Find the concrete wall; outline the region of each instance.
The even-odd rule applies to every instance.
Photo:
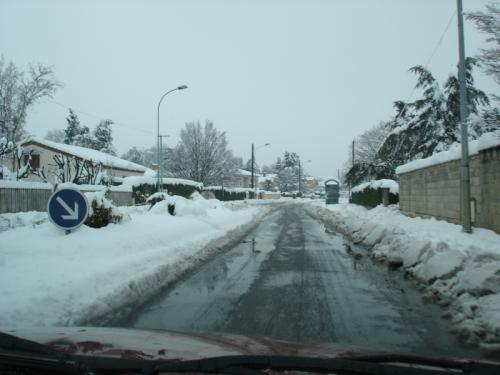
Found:
[[[405,173],[400,175],[399,190],[400,208],[403,213],[412,216],[434,217],[454,223],[460,224],[460,159]],[[479,227],[490,229],[500,233],[500,145],[483,151],[470,157],[471,197],[473,201],[473,225]]]

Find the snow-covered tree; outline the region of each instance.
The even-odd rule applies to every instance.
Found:
[[[16,67],[12,61],[7,63],[3,56],[0,59],[0,138],[4,137],[15,144],[24,136],[24,128],[29,109],[38,101],[45,97],[52,97],[61,84],[55,80],[54,75],[53,68],[49,66],[37,65],[30,65],[28,74],[23,73]]]
[[[294,152],[291,153],[286,150],[282,158],[278,158],[275,167],[275,172],[277,175],[277,183],[280,191],[285,192],[290,192],[297,191],[299,186],[299,156]]]
[[[66,135],[65,131],[56,129],[57,130],[54,130],[48,131],[45,137],[45,139],[51,141],[59,143],[64,143],[64,142]]]
[[[390,126],[387,122],[380,122],[379,124],[369,129],[363,133],[354,141],[354,145],[350,145],[349,156],[350,162],[347,168],[345,168],[342,180],[349,185],[353,186],[365,181],[384,178],[392,178],[392,170],[387,167],[386,160],[382,159],[379,153],[380,148],[389,134]],[[354,160],[352,160],[353,151],[351,147],[354,147]]]
[[[223,176],[233,176],[237,169],[241,167],[241,159],[234,156],[232,151],[227,148],[226,134],[216,129],[211,121],[207,121],[203,127],[199,122],[195,122],[187,123],[184,129],[182,129],[178,145],[169,151],[167,155],[167,167],[170,172],[177,177],[185,178],[204,183],[205,185],[218,184],[222,181]]]
[[[427,157],[436,152],[444,150],[459,139],[459,113],[458,82],[456,76],[450,76],[445,83],[443,90],[429,70],[421,66],[416,66],[410,69],[417,77],[416,89],[422,89],[422,97],[411,103],[395,102],[397,114],[390,124],[391,131],[380,149],[379,156],[386,164],[391,169],[398,165],[417,158]],[[471,58],[466,59],[466,87],[469,112],[473,114],[479,113],[480,107],[489,104],[489,100],[484,92],[474,87],[474,80],[472,74],[472,68],[478,64]]]
[[[130,149],[127,152],[121,156],[121,158],[135,163],[144,165],[144,157],[143,153],[134,146]]]
[[[79,137],[81,135],[82,129],[77,114],[71,109],[69,109],[69,115],[66,119],[67,123],[67,127],[64,131],[65,134],[64,139],[64,143],[71,145],[76,145]]]
[[[479,58],[486,73],[492,76],[497,83],[500,84],[500,2],[496,1],[493,1],[486,5],[486,12],[476,12],[467,14],[467,18],[475,22],[478,29],[487,35],[486,41],[490,44],[491,47],[487,49],[482,49]],[[497,100],[500,100],[499,96],[495,96]]]
[[[92,148],[96,150],[104,152],[113,155],[117,155],[112,144],[113,142],[112,131],[111,127],[114,122],[108,119],[100,122],[96,127],[93,132],[93,143]]]

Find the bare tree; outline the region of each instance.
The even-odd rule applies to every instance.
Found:
[[[0,58],[0,136],[6,137],[9,141],[18,142],[23,133],[28,111],[31,106],[43,97],[52,97],[56,90],[62,85],[54,79],[53,67],[40,65],[30,65],[28,73],[26,78],[24,73],[19,71],[12,61],[7,63],[3,57]]]
[[[55,176],[55,179],[57,183],[71,182],[77,184],[88,184],[97,185],[102,183],[105,177],[102,163],[96,162],[62,154],[57,154],[53,156],[53,164],[50,165],[54,167],[50,173]],[[35,174],[47,182],[47,176],[44,170],[38,170],[33,174]]]
[[[181,132],[181,139],[178,145],[170,151],[167,166],[175,176],[194,180],[208,185],[213,184],[219,184],[222,180],[223,176],[230,176],[241,166],[242,160],[233,156],[232,151],[227,149],[226,133],[218,131],[210,121],[206,121],[205,125],[202,127],[200,123],[187,123],[185,128]]]
[[[363,162],[367,163],[374,162],[377,158],[378,153],[380,148],[389,134],[390,130],[386,122],[380,122],[379,124],[369,129],[363,133],[355,140],[354,153],[354,162]],[[352,154],[352,148],[351,151]]]

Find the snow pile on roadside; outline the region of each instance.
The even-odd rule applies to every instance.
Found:
[[[375,180],[363,183],[354,187],[352,190],[353,193],[360,192],[361,192],[367,189],[372,189],[376,190],[380,188],[385,188],[389,189],[390,193],[394,194],[398,194],[399,192],[399,186],[397,182],[393,180],[387,179],[383,179],[379,180]]]
[[[396,174],[403,174],[415,170],[450,161],[461,159],[461,143],[452,144],[449,149],[435,154],[427,158],[415,160],[396,168]],[[495,131],[493,132],[485,133],[475,140],[469,142],[469,155],[474,155],[489,148],[495,147],[500,145],[500,131]]]
[[[46,213],[47,212],[30,211],[29,212],[13,213],[6,213],[0,214],[0,232],[11,229],[28,226],[34,227],[48,221],[48,217]]]
[[[245,209],[233,210],[217,203],[198,200],[191,201],[174,197],[181,213],[177,216],[162,213],[147,211],[148,207],[119,207],[131,216],[131,220],[120,224],[114,224],[98,229],[83,226],[67,235],[49,222],[44,222],[34,227],[22,227],[0,232],[0,327],[104,324],[127,315],[133,308],[146,301],[189,269],[227,245],[236,242],[269,210],[265,208],[247,205]]]
[[[425,297],[442,305],[445,309],[443,316],[450,318],[452,323],[452,331],[459,335],[464,341],[480,345],[484,350],[500,350],[500,235],[490,230],[475,228],[473,234],[465,234],[458,225],[433,219],[411,218],[404,216],[395,206],[387,207],[379,206],[371,210],[353,204],[322,206],[316,205],[308,205],[308,210],[314,215],[337,228],[356,243],[360,243],[368,247],[376,259],[403,264],[403,268],[424,288]]]

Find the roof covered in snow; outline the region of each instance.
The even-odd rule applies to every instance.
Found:
[[[375,180],[368,182],[363,183],[354,187],[352,190],[353,193],[359,192],[363,191],[367,189],[373,189],[375,190],[379,188],[385,188],[389,189],[390,193],[394,194],[398,194],[399,190],[399,186],[397,182],[393,180],[387,179],[382,179],[380,180]]]
[[[455,160],[461,159],[461,143],[456,143],[451,145],[449,149],[435,154],[427,158],[415,160],[396,168],[396,174],[402,174],[407,173],[419,169]],[[500,146],[500,131],[497,131],[484,134],[476,140],[470,141],[469,144],[469,155],[477,154],[481,151],[495,147]]]
[[[58,152],[75,156],[82,159],[100,163],[107,167],[139,172],[146,172],[149,168],[120,158],[103,152],[78,146],[63,144],[39,138],[31,137],[26,140],[23,144],[23,146],[31,144],[36,144],[42,147]]]
[[[251,172],[243,169],[238,169],[236,173],[237,175],[246,176],[251,176]]]

